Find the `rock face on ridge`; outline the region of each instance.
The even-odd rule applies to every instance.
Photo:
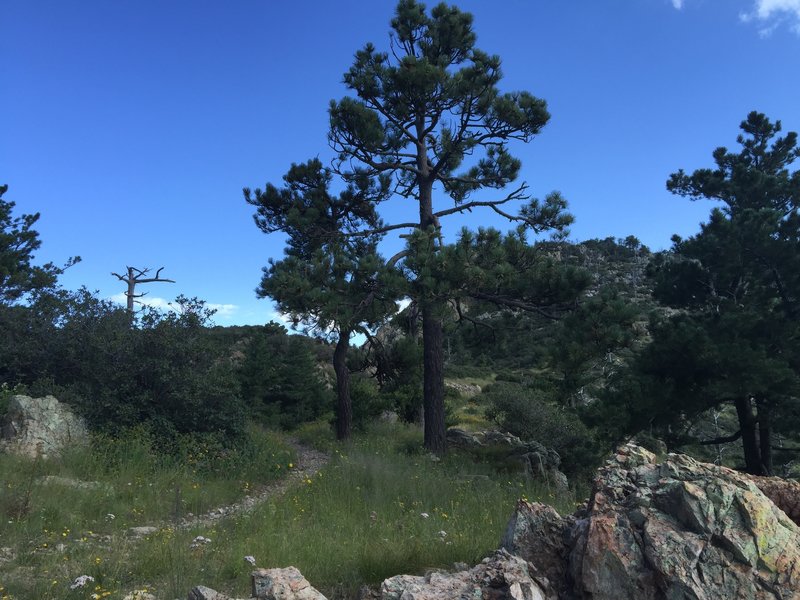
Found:
[[[0,449],[16,454],[35,458],[39,456],[45,457],[59,453],[68,443],[85,442],[87,434],[86,426],[83,420],[72,412],[68,405],[60,402],[54,397],[34,398],[22,395],[16,395],[11,397],[0,433]]]
[[[738,598],[757,600],[784,600],[800,598],[800,528],[759,490],[749,477],[723,467],[700,463],[683,455],[671,454],[659,465],[652,453],[630,444],[622,448],[597,474],[591,499],[583,514],[563,519],[536,504],[520,503],[504,540],[505,547],[547,573],[551,592],[562,598],[601,600],[649,600]],[[564,537],[559,541],[557,534],[560,527]]]

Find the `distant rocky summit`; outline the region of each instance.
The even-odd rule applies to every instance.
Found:
[[[87,438],[87,428],[83,419],[75,415],[68,405],[60,402],[54,397],[34,398],[23,395],[11,396],[6,414],[0,427],[0,450],[32,458],[39,456],[44,458],[60,453],[65,446],[71,443],[84,443]]]

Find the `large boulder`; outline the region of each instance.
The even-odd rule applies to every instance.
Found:
[[[765,477],[751,476],[754,483],[768,498],[794,521],[794,523],[800,525],[800,482],[792,480],[775,477]]]
[[[660,464],[653,453],[634,445],[625,445],[599,470],[588,506],[571,517],[560,517],[550,506],[520,501],[503,540],[503,548],[527,561],[551,598],[590,600],[648,600],[740,598],[754,600],[800,599],[800,528],[758,488],[769,483],[785,495],[787,487],[672,453]]]
[[[548,599],[556,599],[569,596],[569,577],[570,533],[575,522],[574,516],[562,517],[552,506],[520,500],[501,541],[501,548],[527,561],[531,570],[541,585]]]
[[[87,429],[84,421],[73,413],[69,406],[60,402],[52,396],[37,398],[21,395],[16,395],[11,397],[0,431],[0,449],[12,453],[33,458],[40,456],[44,458],[60,453],[63,448],[69,444],[87,442]]]
[[[727,468],[701,463],[683,455],[670,454],[660,465],[653,454],[637,446],[626,445],[598,472],[586,514],[577,520],[571,531],[569,567],[575,597],[594,600],[746,598],[756,600],[800,598],[800,528],[759,489],[750,477]]]
[[[381,587],[381,600],[447,600],[463,598],[472,598],[492,600],[547,600],[545,592],[529,571],[528,562],[503,550],[499,550],[493,555],[485,559],[479,564],[471,569],[453,573],[433,572],[425,576],[400,575],[385,580]]]

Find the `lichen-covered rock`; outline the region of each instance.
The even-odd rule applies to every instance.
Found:
[[[629,445],[622,448],[598,473],[586,517],[577,521],[572,533],[570,568],[576,597],[597,600],[613,600],[746,598],[756,600],[800,598],[800,529],[760,491],[750,478],[727,468],[701,463],[682,455],[670,454],[663,463],[657,464],[654,455],[639,447]]]
[[[792,480],[775,477],[766,477],[750,476],[755,484],[770,500],[790,517],[796,524],[800,525],[800,482]]]
[[[574,517],[562,517],[552,506],[520,500],[507,528],[501,543],[501,547],[513,554],[529,562],[532,572],[542,586],[548,599],[557,599],[568,593],[567,575],[569,571],[568,558],[570,553],[569,540],[569,533],[575,521]]]
[[[188,594],[187,600],[235,600],[230,597],[205,586],[196,586]]]
[[[325,596],[310,585],[297,568],[291,566],[286,568],[264,569],[258,569],[252,573],[252,596],[257,599],[272,600],[327,600]]]
[[[11,396],[0,432],[0,449],[12,453],[33,458],[40,456],[44,458],[57,454],[67,445],[73,443],[84,443],[87,438],[87,430],[84,421],[73,413],[69,407],[52,396],[37,398],[21,395]]]
[[[434,572],[423,577],[419,576],[400,575],[385,580],[381,587],[381,600],[446,600],[464,598],[495,600],[548,600],[540,584],[531,575],[526,561],[503,550],[498,550],[494,555],[485,559],[478,565],[469,570],[452,573]]]

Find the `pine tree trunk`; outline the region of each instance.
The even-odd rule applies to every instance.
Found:
[[[773,475],[772,445],[771,420],[770,408],[767,402],[763,401],[757,401],[758,415],[759,439],[761,465],[763,470],[763,475]]]
[[[435,301],[428,297],[419,298],[422,309],[423,345],[423,391],[424,445],[427,450],[437,455],[444,455],[446,448],[443,366],[444,362],[442,321],[436,309]],[[417,166],[418,170],[420,229],[426,231],[438,228],[438,224],[433,212],[433,179],[431,175],[424,132],[425,125],[424,110],[418,110],[415,126],[418,140],[417,145]],[[428,251],[433,253],[438,250],[432,242]],[[426,296],[428,292],[422,288],[421,293]]]
[[[763,470],[756,428],[756,420],[753,413],[750,398],[744,397],[736,399],[735,403],[739,424],[742,434],[742,440],[746,472],[755,475],[764,475]]]
[[[337,398],[336,425],[337,439],[344,440],[351,438],[352,428],[352,404],[350,394],[350,374],[346,363],[346,359],[349,346],[350,331],[344,330],[339,333],[339,339],[336,345],[333,357],[333,364],[336,377]]]
[[[442,321],[431,306],[425,305],[422,310],[423,322],[423,370],[424,381],[423,385],[424,399],[424,445],[427,450],[437,455],[443,455],[446,450],[446,440],[444,398],[443,361],[443,336]]]

